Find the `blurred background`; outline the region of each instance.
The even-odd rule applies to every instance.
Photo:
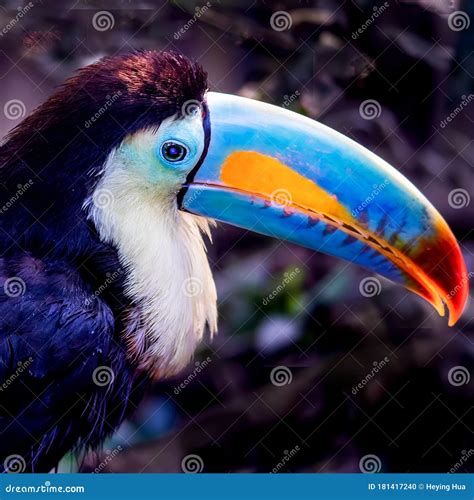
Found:
[[[349,264],[285,243],[223,225],[216,228],[209,254],[219,293],[219,335],[205,341],[192,364],[178,377],[156,384],[140,407],[99,452],[86,454],[80,467],[71,457],[64,460],[59,470],[99,472],[463,472],[474,471],[474,328],[472,300],[457,325],[451,328],[422,299]],[[375,0],[254,1],[224,0],[167,2],[136,0],[1,1],[0,11],[0,129],[2,136],[40,103],[73,71],[101,57],[140,48],[179,51],[200,62],[209,73],[210,89],[253,97],[310,116],[357,140],[398,168],[434,203],[458,236],[471,276],[474,271],[473,190],[474,124],[474,2],[466,0]]]

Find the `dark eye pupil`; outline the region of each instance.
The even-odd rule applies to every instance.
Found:
[[[179,144],[172,142],[165,142],[162,147],[162,153],[164,158],[169,161],[174,162],[182,160],[186,156],[187,152],[186,148]]]

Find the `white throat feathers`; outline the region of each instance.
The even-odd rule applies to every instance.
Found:
[[[143,174],[130,166],[131,158],[119,148],[111,153],[101,173],[102,177],[93,194],[84,205],[100,236],[101,240],[115,247],[126,273],[125,293],[132,303],[128,320],[138,326],[132,330],[128,329],[125,337],[131,358],[155,378],[175,375],[189,362],[208,324],[211,336],[217,331],[217,295],[203,240],[203,233],[210,237],[209,220],[179,210],[176,203],[177,185],[167,181],[153,185],[144,180]],[[145,144],[155,140],[157,133],[143,132],[133,141]]]

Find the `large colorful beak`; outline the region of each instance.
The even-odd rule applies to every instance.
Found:
[[[281,108],[244,98],[210,92],[207,97],[207,112],[205,120],[207,148],[200,163],[190,174],[180,196],[181,209],[267,235],[290,241],[355,263],[403,285],[426,299],[444,316],[445,304],[449,311],[449,324],[453,325],[462,313],[468,296],[468,278],[465,264],[458,243],[443,218],[422,194],[396,170],[378,156],[341,134],[315,121]]]

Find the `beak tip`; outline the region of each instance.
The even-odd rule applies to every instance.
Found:
[[[458,244],[456,242],[456,251],[453,253],[454,259],[446,258],[448,262],[451,260],[451,268],[452,272],[449,279],[445,280],[439,290],[444,290],[444,295],[442,296],[443,302],[447,309],[449,314],[448,323],[450,327],[454,326],[460,318],[466,306],[469,296],[469,278],[470,274],[468,274],[465,262]],[[446,276],[446,272],[442,274]]]
[[[453,326],[457,323],[461,316],[464,310],[468,300],[469,296],[469,282],[468,284],[469,276],[464,268],[462,276],[455,294],[454,295],[448,294],[446,302],[448,307],[449,313],[449,318],[448,325]]]
[[[458,322],[465,308],[469,295],[469,276],[465,261],[457,240],[445,221],[437,214],[437,227],[436,236],[420,245],[419,252],[415,257],[416,263],[423,273],[422,284],[424,296],[435,308],[441,316],[445,316],[446,308],[448,312],[448,326],[453,326]]]
[[[465,261],[458,243],[456,242],[455,260],[457,261],[456,272],[452,273],[455,281],[454,285],[446,296],[446,301],[449,312],[449,317],[448,326],[454,326],[460,318],[465,308],[469,298],[469,283],[470,273],[468,273]]]

